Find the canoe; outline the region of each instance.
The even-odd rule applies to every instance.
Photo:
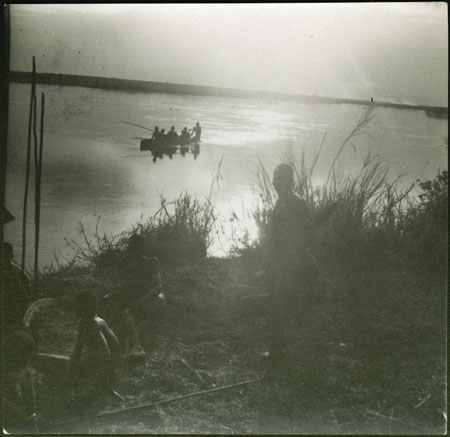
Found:
[[[425,112],[427,116],[437,118],[448,118],[448,108],[444,108],[432,107],[434,108],[429,108],[425,109]]]
[[[199,143],[201,141],[197,141],[193,139],[191,139],[187,142],[182,143],[178,139],[178,142],[174,144],[164,144],[160,141],[159,143],[152,139],[143,139],[140,143],[140,151],[154,151],[155,149],[159,150],[170,149],[179,146],[183,147],[184,146],[188,146],[194,144],[194,145]]]

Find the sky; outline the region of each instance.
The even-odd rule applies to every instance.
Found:
[[[447,4],[439,2],[405,2],[401,3],[361,3],[217,4],[42,4],[10,6],[11,44],[10,70],[30,71],[32,55],[36,56],[37,70],[41,72],[61,73],[270,91],[359,99],[437,106],[448,106],[448,53]]]

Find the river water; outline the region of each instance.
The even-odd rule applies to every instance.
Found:
[[[213,187],[212,198],[225,223],[232,211],[254,232],[255,228],[244,212],[253,205],[258,156],[270,174],[290,146],[298,156],[304,149],[307,159],[311,159],[326,131],[327,135],[314,175],[314,181],[319,184],[325,180],[332,162],[344,138],[350,133],[365,110],[365,106],[342,104],[305,104],[274,100],[254,100],[218,97],[115,92],[77,87],[38,86],[38,93],[44,92],[46,97],[42,182],[40,266],[44,267],[53,261],[56,253],[61,262],[73,254],[64,239],[82,241],[77,229],[81,222],[90,235],[98,222],[100,231],[108,234],[118,234],[140,220],[150,217],[160,206],[160,196],[172,201],[184,190],[200,198],[208,195],[221,161],[219,186]],[[428,117],[423,111],[386,108],[375,108],[373,119],[365,130],[370,135],[362,135],[346,147],[339,159],[339,166],[344,175],[357,171],[368,151],[379,154],[389,163],[391,180],[401,174],[404,186],[414,181],[434,177],[440,169],[447,169],[447,138],[448,120]],[[21,260],[22,217],[30,85],[10,84],[6,203],[16,220],[5,226],[6,240],[13,244],[16,259]],[[202,142],[199,156],[176,154],[153,162],[150,152],[139,152],[139,138],[149,135],[145,130],[123,123],[123,121],[168,129],[173,124],[179,133],[184,125],[191,129],[198,120],[202,126]],[[34,183],[29,194],[27,266],[32,267]],[[228,248],[226,238],[214,242],[210,252],[215,255],[223,255]]]

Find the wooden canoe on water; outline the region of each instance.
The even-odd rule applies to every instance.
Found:
[[[427,116],[431,117],[445,119],[443,118],[448,118],[448,108],[435,107],[424,109]]]
[[[161,150],[163,151],[167,149],[171,149],[179,147],[186,147],[192,145],[197,145],[202,141],[196,141],[198,140],[191,139],[187,142],[182,143],[179,141],[173,144],[167,144],[163,142],[157,142],[153,139],[142,139],[140,143],[140,151],[148,151]]]

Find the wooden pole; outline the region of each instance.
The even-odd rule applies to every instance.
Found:
[[[211,393],[249,384],[263,380],[264,376],[257,378],[211,389],[196,392],[171,398],[126,408],[103,412],[95,415],[86,416],[61,422],[46,424],[53,429],[58,426],[60,426],[78,423],[82,420],[96,419],[129,412],[133,411],[137,411],[153,407],[159,405],[171,403],[180,400],[198,396]]]
[[[22,234],[22,250],[21,267],[22,273],[25,269],[26,245],[26,236],[27,230],[26,228],[27,222],[28,190],[29,188],[30,164],[31,152],[31,142],[32,122],[33,106],[34,90],[36,82],[35,75],[36,71],[35,66],[35,58],[33,55],[32,66],[31,92],[30,101],[29,115],[28,130],[27,149],[26,172],[25,187],[24,198],[23,213]]]
[[[37,158],[36,173],[35,200],[35,260],[34,269],[35,281],[38,277],[38,266],[39,244],[40,222],[40,211],[41,189],[42,160],[43,150],[43,142],[44,120],[45,98],[44,92],[41,95],[41,107],[40,128],[39,155],[35,157]]]
[[[10,40],[10,6],[7,4],[2,4],[0,15],[0,19],[2,24],[0,31],[0,132],[0,255],[0,304],[3,309],[4,273],[3,253],[4,235],[3,226],[14,218],[5,207],[6,189],[7,149],[8,125],[8,107],[9,85],[9,62]],[[3,392],[4,383],[1,377],[0,384],[0,391]],[[3,376],[3,360],[0,360],[0,371]],[[0,331],[4,336],[2,326],[4,325],[0,323]]]

